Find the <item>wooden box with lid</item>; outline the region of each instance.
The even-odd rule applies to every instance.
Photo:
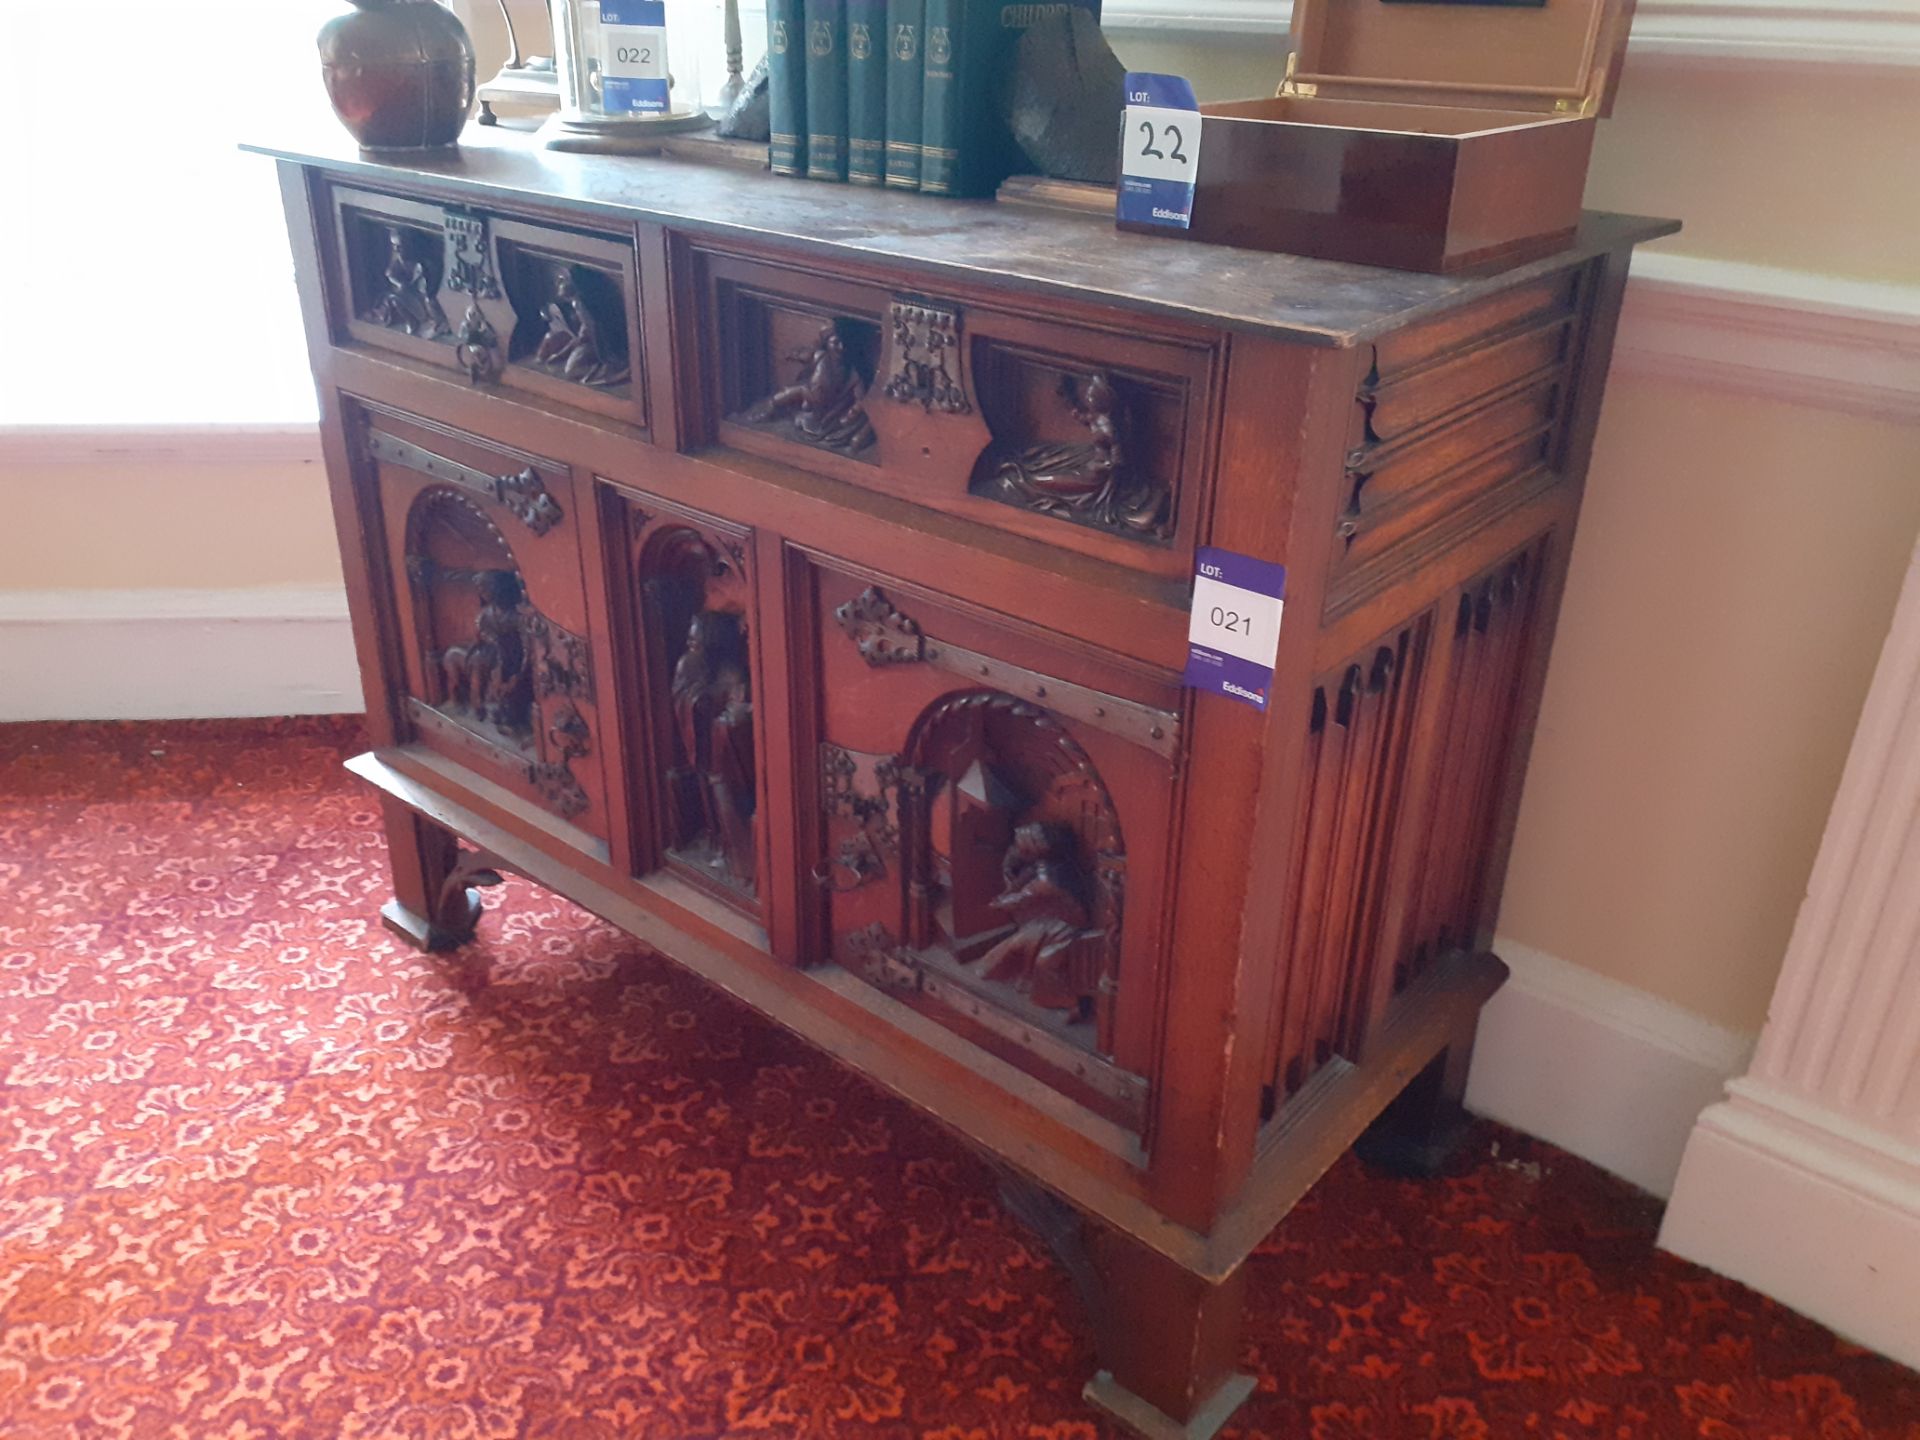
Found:
[[[1234,1367],[1247,1257],[1356,1137],[1405,1164],[1431,1161],[1456,1115],[1477,1013],[1505,973],[1487,947],[1632,245],[1671,226],[1590,215],[1563,251],[1489,279],[1428,276],[1131,237],[1098,218],[827,187],[674,161],[556,155],[495,129],[450,155],[376,161],[332,141],[278,146],[373,743],[352,767],[379,792],[393,855],[392,929],[429,949],[461,945],[480,916],[476,884],[510,870],[568,896],[922,1108],[990,1159],[1082,1287],[1102,1362],[1087,1395],[1150,1436],[1210,1435],[1248,1393]],[[1267,710],[1181,688],[1195,549],[1204,544],[1288,567],[1287,611]]]
[[[1549,252],[1565,245],[1578,223],[1597,119],[1609,113],[1632,16],[1633,0],[1295,0],[1286,77],[1275,97],[1203,105],[1190,239],[1429,272],[1447,272]]]

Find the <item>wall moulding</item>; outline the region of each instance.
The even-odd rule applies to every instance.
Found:
[[[112,424],[39,427],[0,425],[0,464],[7,473],[25,476],[31,469],[128,463],[149,467],[171,465],[320,465],[323,460],[317,424],[310,422],[251,424],[116,425]]]
[[[1858,281],[1716,259],[1655,252],[1636,257],[1622,318],[1615,363],[1621,373],[1639,373],[1739,390],[1781,401],[1900,421],[1920,419],[1920,286]]]
[[[1695,63],[1824,63],[1859,67],[1920,66],[1920,13],[1906,0],[1639,0],[1630,42],[1633,57]],[[1292,6],[1285,0],[1107,0],[1102,10],[1104,27],[1115,32],[1140,31],[1207,35],[1277,34],[1287,30]]]

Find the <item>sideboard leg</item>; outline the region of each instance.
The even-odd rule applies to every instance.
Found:
[[[390,797],[381,798],[395,897],[382,908],[381,917],[387,928],[406,942],[424,951],[453,950],[472,938],[482,910],[479,894],[470,884],[498,883],[498,876],[486,871],[476,872],[464,863],[455,835]]]
[[[1101,1369],[1085,1388],[1084,1397],[1147,1440],[1211,1440],[1255,1388],[1254,1377],[1236,1371],[1245,1297],[1245,1267],[1218,1284],[1195,1275],[1123,1235],[1089,1224],[1086,1239],[1092,1265],[1098,1277],[1097,1330]]]
[[[1364,1162],[1393,1174],[1421,1178],[1436,1176],[1465,1138],[1469,1121],[1462,1103],[1472,1056],[1477,1012],[1463,1023],[1462,1031],[1407,1087],[1358,1140],[1354,1148]]]

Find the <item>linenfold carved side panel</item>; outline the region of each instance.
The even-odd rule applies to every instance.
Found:
[[[1489,874],[1489,853],[1512,760],[1515,718],[1531,647],[1536,643],[1536,616],[1552,535],[1464,587],[1439,617],[1452,636],[1442,674],[1435,677],[1440,690],[1439,717],[1445,728],[1431,780],[1431,808],[1422,851],[1430,859],[1421,878],[1407,939],[1396,959],[1394,985],[1400,989],[1448,951],[1484,944],[1494,917],[1485,913],[1488,888],[1497,877]]]
[[[1273,1102],[1280,1106],[1335,1057],[1357,1061],[1385,1006],[1439,957],[1485,944],[1492,917],[1485,913],[1496,830],[1510,773],[1516,705],[1520,704],[1548,538],[1503,562],[1316,682],[1287,911],[1295,918],[1280,955],[1267,1056]]]
[[[1293,1095],[1327,1060],[1350,1053],[1373,1003],[1373,977],[1387,917],[1389,848],[1398,830],[1431,639],[1431,616],[1423,617],[1319,680],[1313,694],[1295,867],[1290,882],[1291,933],[1282,950],[1270,1033],[1268,1067],[1277,1100]]]
[[[626,503],[632,612],[636,615],[647,761],[644,780],[653,795],[654,853],[672,869],[742,908],[752,909],[761,863],[760,784],[752,636],[753,598],[745,531],[662,504],[657,511]]]

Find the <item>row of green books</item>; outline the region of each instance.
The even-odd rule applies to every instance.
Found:
[[[952,195],[985,195],[1017,167],[1017,153],[1000,115],[1000,95],[1020,34],[1034,22],[1079,6],[1099,15],[1099,0],[1050,0],[1020,4],[1009,0],[768,0],[771,161],[775,173]]]

